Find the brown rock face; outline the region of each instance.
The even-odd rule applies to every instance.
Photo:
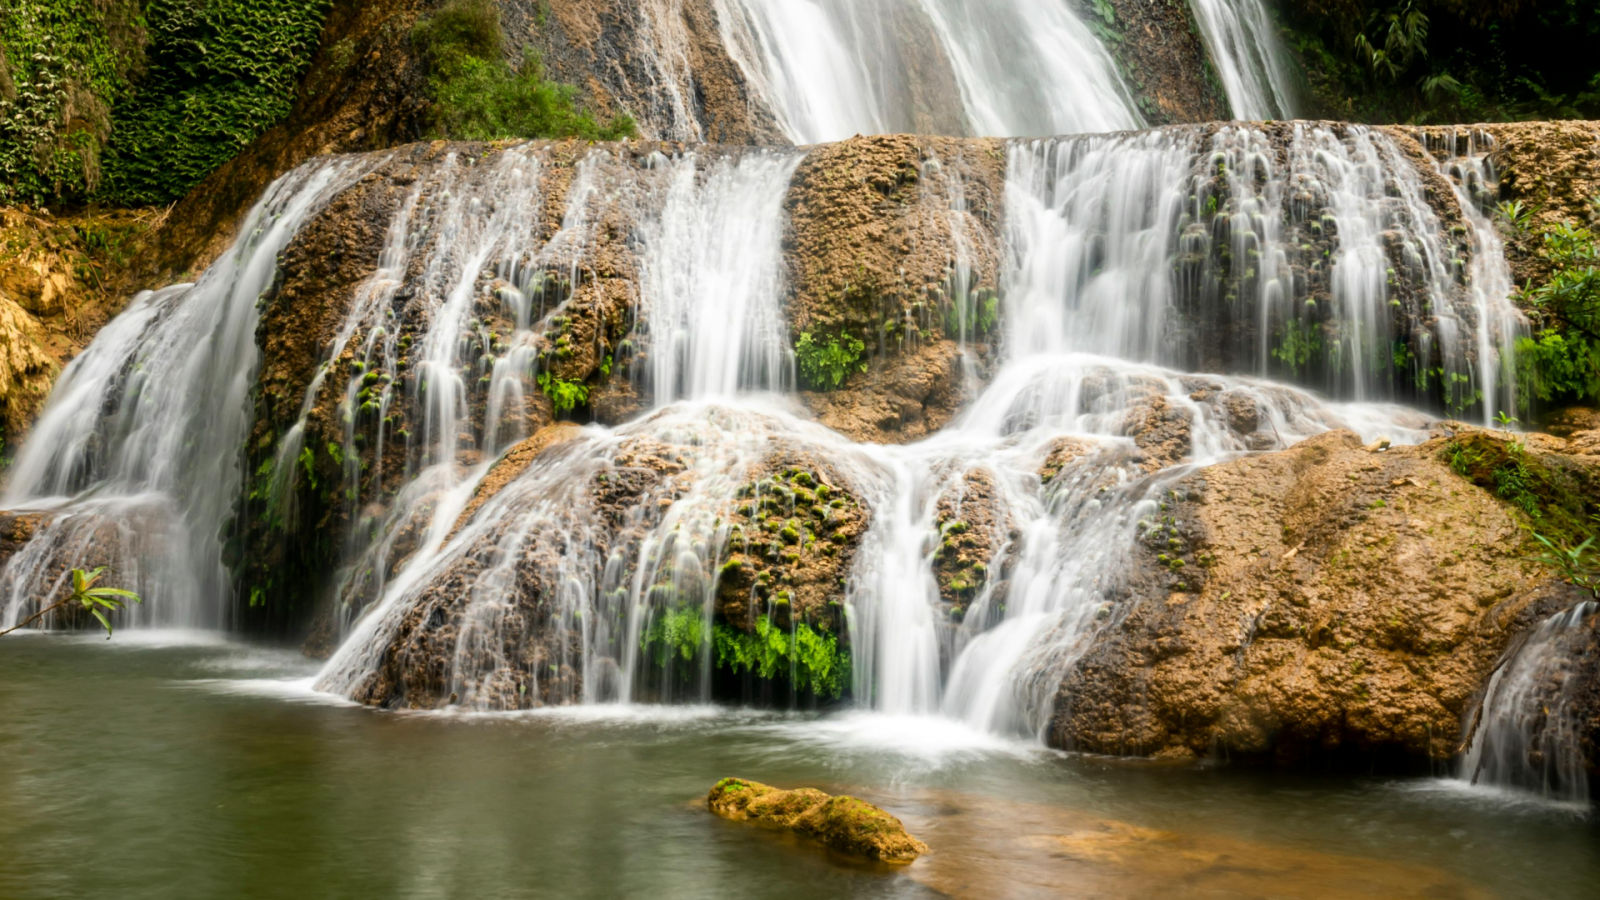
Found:
[[[831,796],[815,789],[783,790],[756,782],[726,777],[717,783],[707,795],[707,807],[719,816],[735,821],[752,821],[766,826],[794,832],[845,854],[890,863],[909,863],[928,851],[927,845],[908,834],[899,819],[866,802],[850,796]]]
[[[790,218],[786,251],[791,329],[797,342],[807,333],[820,343],[847,336],[864,344],[862,369],[849,373],[840,386],[810,384],[804,400],[820,421],[859,441],[900,442],[924,436],[947,423],[966,396],[962,356],[985,368],[998,322],[999,232],[1005,165],[1003,145],[997,141],[889,136],[858,138],[813,148],[796,171],[786,205]]]
[[[1385,452],[1369,451],[1349,432],[1332,432],[1284,451],[1215,465],[1175,483],[1168,497],[1169,512],[1146,529],[1125,600],[1070,672],[1059,691],[1049,740],[1057,746],[1120,754],[1228,753],[1295,763],[1323,759],[1446,760],[1458,751],[1464,715],[1510,640],[1538,618],[1573,602],[1572,590],[1531,558],[1526,513],[1458,475],[1460,448],[1479,431]],[[1558,473],[1569,466],[1592,473],[1592,462],[1568,455],[1566,443],[1548,439],[1528,443],[1529,468]],[[1554,501],[1541,512],[1543,523],[1559,517]],[[1553,473],[1547,484],[1579,485]]]
[[[724,48],[712,0],[543,0],[515,0],[500,4],[511,46],[536,46],[555,80],[578,86],[585,96],[586,107],[604,116],[625,112],[635,117],[644,138],[758,145],[786,143],[770,114],[750,97],[742,73]]]
[[[1154,3],[1143,0],[1109,0],[1101,5],[1079,0],[1081,18],[1104,26],[1121,39],[1110,42],[1111,54],[1150,125],[1224,120],[1231,117],[1227,97],[1207,75],[1209,59],[1193,23],[1188,4]]]
[[[483,709],[515,709],[614,697],[627,686],[643,697],[669,699],[701,673],[701,660],[726,662],[698,638],[711,627],[752,636],[767,622],[785,635],[803,627],[837,646],[844,641],[843,585],[867,521],[867,511],[828,461],[794,446],[775,450],[726,475],[726,493],[700,491],[708,475],[696,439],[657,438],[641,432],[596,444],[555,425],[509,454],[489,477],[495,484],[457,527],[468,545],[447,559],[415,594],[382,649],[376,673],[355,688],[354,698],[373,705],[431,708],[457,703]],[[786,684],[792,695],[833,699],[823,685],[846,688],[848,674],[807,670],[805,660],[796,683],[788,685],[788,671],[762,674],[761,679]],[[627,603],[649,607],[636,637],[590,633],[616,618]],[[641,654],[658,654],[661,665],[640,673],[630,686],[619,681],[635,648]],[[594,585],[599,594],[589,606],[572,594],[574,584]],[[718,681],[709,687],[718,697],[738,687]]]

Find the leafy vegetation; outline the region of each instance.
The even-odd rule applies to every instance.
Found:
[[[576,88],[546,80],[540,58],[530,49],[524,49],[520,65],[515,69],[503,59],[505,38],[497,6],[488,0],[453,0],[416,25],[411,36],[428,69],[431,105],[427,124],[434,137],[467,140],[575,137],[597,140],[616,140],[636,133],[634,120],[623,114],[603,123],[576,107]]]
[[[150,37],[148,73],[134,85],[129,97],[114,108],[103,198],[122,205],[162,203],[178,197],[288,114],[301,77],[315,50],[330,0],[146,0],[144,6]]]
[[[1539,256],[1550,266],[1550,275],[1539,284],[1525,287],[1520,302],[1540,323],[1536,335],[1518,340],[1517,353],[1520,399],[1525,406],[1600,403],[1600,239],[1591,228],[1563,222],[1545,230]]]
[[[79,204],[99,199],[122,205],[162,203],[179,196],[287,114],[300,79],[315,50],[329,0],[12,0],[0,20],[0,203]]]
[[[105,628],[109,640],[114,629],[105,613],[123,610],[127,602],[143,602],[138,594],[129,590],[98,585],[107,567],[102,566],[86,572],[82,569],[73,569],[70,574],[71,591],[66,597],[40,609],[31,616],[8,629],[0,631],[1,636],[32,624],[56,609],[77,605],[87,610]]]
[[[1591,593],[1596,599],[1600,599],[1600,547],[1595,536],[1591,535],[1576,544],[1559,542],[1535,531],[1533,536],[1543,550],[1534,558],[1560,571],[1568,582]]]
[[[821,699],[838,699],[850,685],[851,665],[848,650],[840,647],[837,637],[800,622],[790,631],[761,618],[752,633],[718,622],[711,630],[716,666],[724,671],[755,676],[764,681],[783,678],[798,691],[806,691]],[[641,636],[642,649],[661,669],[673,662],[693,663],[705,647],[705,618],[698,606],[670,606],[655,616]]]
[[[737,673],[753,673],[764,681],[779,676],[788,677],[797,690],[804,689],[820,698],[835,699],[841,696],[850,682],[851,668],[848,651],[840,648],[837,637],[817,630],[804,623],[796,624],[792,631],[787,631],[764,619],[758,619],[754,633],[746,632],[718,623],[713,632],[718,667]]]
[[[540,388],[552,402],[554,413],[559,416],[569,413],[575,409],[588,403],[589,389],[587,385],[581,382],[562,379],[547,371],[539,374],[536,381]]]
[[[1600,17],[1594,16],[1592,0],[1310,0],[1279,6],[1291,43],[1300,56],[1315,107],[1310,114],[1366,121],[1448,122],[1593,117],[1600,114],[1600,69],[1586,49],[1600,38]]]
[[[796,344],[795,352],[801,385],[812,390],[826,391],[838,389],[849,374],[866,371],[867,363],[862,357],[865,347],[863,342],[844,331],[822,343],[809,332],[803,332]]]

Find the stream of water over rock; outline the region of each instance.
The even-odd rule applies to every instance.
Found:
[[[1340,428],[1399,443],[1422,439],[1435,411],[1480,419],[1515,409],[1508,354],[1521,327],[1501,246],[1479,197],[1494,175],[1475,136],[1432,163],[1410,157],[1388,130],[1293,122],[1009,141],[996,293],[980,296],[962,276],[949,282],[963,337],[993,331],[992,372],[966,358],[970,399],[951,425],[906,447],[856,442],[815,422],[802,404],[785,296],[786,197],[807,150],[654,152],[641,162],[605,145],[585,150],[553,211],[550,147],[524,144],[479,157],[450,150],[415,180],[387,222],[380,257],[324,348],[291,427],[272,437],[270,466],[246,472],[239,453],[250,432],[259,306],[287,246],[312,216],[382,162],[381,155],[316,160],[281,178],[251,215],[236,246],[195,284],[142,295],[67,370],[12,472],[5,505],[45,517],[38,535],[0,572],[1,625],[15,624],[37,603],[39,577],[112,537],[117,569],[148,599],[127,624],[221,628],[234,607],[222,538],[244,495],[289,522],[315,419],[332,391],[344,448],[369,445],[376,473],[342,450],[338,497],[352,512],[328,591],[339,647],[314,680],[317,691],[376,704],[500,711],[546,706],[704,702],[717,698],[718,600],[734,554],[797,558],[843,535],[860,543],[839,576],[835,640],[849,649],[849,701],[883,721],[935,721],[993,737],[1040,739],[1064,674],[1113,611],[1132,545],[1153,533],[1174,482],[1197,467]],[[999,1],[983,11],[949,0],[867,4],[718,0],[726,43],[796,144],[897,129],[1004,135],[1120,131],[1142,122],[1108,54],[1066,5]],[[538,402],[562,414],[581,404],[540,350],[553,334],[556,359],[582,351],[573,316],[600,269],[632,275],[625,313],[639,339],[627,383],[638,402],[619,423],[576,426],[502,484],[496,464],[535,433]],[[1290,104],[1257,1],[1193,4],[1238,114],[1282,115]],[[1495,677],[1469,768],[1474,777],[1519,782],[1491,761],[1528,755],[1499,736],[1527,702],[1528,663],[1520,657]],[[752,628],[800,630],[785,589],[762,586],[743,607]],[[737,518],[772,512],[781,540],[759,547]],[[953,247],[970,247],[961,216],[950,215]],[[966,200],[957,193],[935,200],[954,214]]]

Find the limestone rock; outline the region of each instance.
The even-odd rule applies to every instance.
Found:
[[[756,782],[734,778],[724,778],[713,787],[707,797],[708,808],[719,816],[735,821],[750,821],[799,834],[845,854],[890,863],[909,863],[928,851],[929,847],[908,833],[899,819],[880,809],[854,797],[844,795],[832,796],[811,788],[784,790]]]

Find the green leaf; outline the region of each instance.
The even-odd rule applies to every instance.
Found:
[[[112,625],[103,613],[97,609],[91,609],[92,614],[104,627],[108,635],[108,640],[112,634]]]

